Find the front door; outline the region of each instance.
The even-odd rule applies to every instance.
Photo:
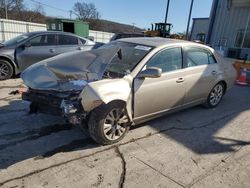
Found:
[[[183,70],[182,55],[182,51],[181,47],[176,47],[172,48],[165,49],[159,52],[150,59],[146,64],[144,68],[145,69],[148,67],[157,67],[162,69],[162,73],[161,77],[157,78],[145,78],[143,79],[139,78],[135,78],[134,83],[134,118],[137,119],[144,118],[147,116],[153,115],[157,113],[163,112],[173,108],[180,107],[183,103],[185,92],[185,81],[182,75]]]
[[[25,43],[29,43],[30,46],[28,46],[24,47],[23,45],[17,48],[16,51],[16,60],[19,66],[22,71],[28,67],[29,66],[40,61],[54,56],[57,55],[56,46],[56,35],[54,34],[45,34],[34,37],[27,42]]]

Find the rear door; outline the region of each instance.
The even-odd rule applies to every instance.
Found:
[[[16,49],[16,61],[18,64],[20,68],[20,70],[24,70],[25,69],[29,66],[35,63],[40,61],[54,56],[57,55],[56,50],[56,34],[42,34],[37,36],[36,36],[26,42],[26,46],[22,45]]]
[[[190,46],[192,47],[185,47],[184,49],[184,53],[185,71],[186,93],[185,97],[184,104],[187,104],[201,101],[206,99],[213,86],[215,85],[221,73],[221,71],[212,53],[208,50],[204,48],[196,47]]]
[[[85,48],[86,41],[77,37],[70,35],[58,34],[58,44],[57,51],[59,54],[72,51],[81,50],[88,50],[86,46]]]

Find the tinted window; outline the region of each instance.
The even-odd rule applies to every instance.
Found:
[[[42,35],[35,37],[34,38],[30,40],[31,46],[47,46],[56,45],[56,35],[52,34],[48,34],[46,35]]]
[[[59,45],[78,45],[79,43],[78,42],[78,38],[73,36],[65,35],[59,35]]]
[[[213,54],[212,53],[208,53],[208,56],[209,64],[212,64],[217,63]]]
[[[250,30],[246,31],[246,34],[245,31],[240,30],[240,32],[239,30],[236,37],[235,46],[235,47],[248,48],[250,48]]]
[[[167,49],[162,51],[157,54],[151,59],[149,61],[147,64],[147,67],[157,67],[162,69],[162,72],[168,72],[180,69],[182,68],[182,53],[181,48],[170,48],[172,49]]]
[[[80,38],[79,37],[80,42],[79,43],[80,45],[84,45],[86,42],[84,39]]]
[[[196,48],[189,48],[186,50],[187,66],[189,67],[203,65],[213,64],[217,62],[216,61],[213,55],[213,54],[208,51],[204,49]]]

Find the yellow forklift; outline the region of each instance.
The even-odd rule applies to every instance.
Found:
[[[170,32],[173,26],[171,25],[173,24],[167,23],[154,23],[156,24],[152,24],[151,31],[149,28],[149,30],[145,32],[145,36],[152,37],[160,37],[169,38],[170,36]]]

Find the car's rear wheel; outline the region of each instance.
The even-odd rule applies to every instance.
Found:
[[[126,111],[125,106],[122,102],[111,102],[111,103],[104,105],[101,106],[93,110],[91,113],[89,121],[89,132],[91,137],[98,143],[103,145],[112,144],[118,142],[122,139],[123,139],[129,129],[130,122]]]
[[[225,90],[225,85],[221,82],[217,84],[213,87],[213,88],[209,94],[209,95],[205,104],[205,106],[209,108],[213,108],[217,106],[221,101],[223,97]]]
[[[5,80],[11,78],[11,77],[13,74],[13,68],[12,66],[8,61],[4,60],[0,60],[0,80]]]

